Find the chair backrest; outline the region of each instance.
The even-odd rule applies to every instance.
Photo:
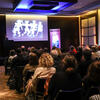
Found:
[[[37,81],[37,85],[36,88],[37,86],[36,91],[36,100],[44,100],[44,86],[46,79],[39,79],[38,77]]]
[[[54,100],[81,100],[82,94],[82,89],[80,88],[73,90],[70,91],[66,90],[59,90]]]
[[[36,88],[37,93],[44,93],[44,86],[46,79],[39,79],[38,77],[37,82],[37,90]]]

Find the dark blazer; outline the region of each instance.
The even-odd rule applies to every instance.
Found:
[[[81,81],[80,75],[75,72],[73,72],[69,74],[64,71],[59,71],[61,72],[57,72],[56,75],[55,73],[51,79],[50,84],[49,82],[48,94],[48,98],[49,96],[50,100],[54,100],[54,98],[59,90],[61,89],[64,90],[69,90],[67,91],[73,90],[79,88],[81,88],[81,84],[82,86]]]

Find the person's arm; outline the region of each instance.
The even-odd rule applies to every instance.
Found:
[[[42,69],[38,68],[37,68],[34,73],[32,77],[33,78],[29,80],[26,86],[26,91],[25,96],[26,96],[31,92],[33,87],[36,87],[34,85],[36,80],[35,79],[39,76],[42,71]]]

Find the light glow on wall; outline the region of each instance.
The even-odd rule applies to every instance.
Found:
[[[98,9],[98,45],[100,45],[100,9]]]

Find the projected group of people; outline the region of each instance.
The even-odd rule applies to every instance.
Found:
[[[13,37],[16,38],[25,37],[26,36],[32,38],[38,37],[42,38],[43,36],[43,23],[41,21],[31,20],[33,21],[25,20],[17,20],[14,25],[12,32],[13,32]]]

